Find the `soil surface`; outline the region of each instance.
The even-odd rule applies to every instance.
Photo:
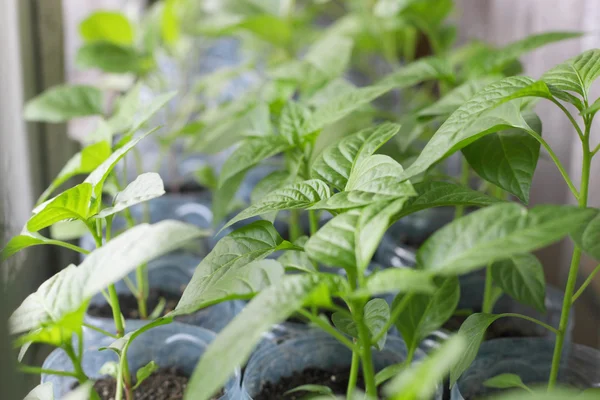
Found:
[[[349,379],[350,369],[339,369],[331,371],[327,371],[316,368],[308,368],[300,372],[297,372],[290,376],[282,378],[277,383],[266,382],[262,385],[260,393],[253,397],[256,400],[298,400],[304,398],[309,392],[297,392],[283,395],[288,391],[303,385],[311,384],[314,385],[321,385],[329,387],[335,395],[340,395],[345,396]],[[364,382],[359,372],[357,383],[357,387],[364,391]]]
[[[133,400],[180,400],[184,398],[184,394],[188,381],[188,376],[175,368],[161,368],[155,372],[142,383],[134,392]],[[94,388],[102,400],[114,400],[116,393],[116,381],[112,376],[95,381]],[[222,391],[210,399],[216,400],[223,395]]]
[[[149,315],[159,303],[160,298],[165,298],[166,304],[161,315],[162,316],[173,310],[176,306],[181,296],[181,293],[177,294],[153,288],[155,289],[150,289],[147,301],[147,311]],[[126,319],[140,319],[137,298],[131,294],[118,294],[119,302],[122,312]],[[112,318],[112,309],[108,303],[105,303],[101,305],[91,305],[88,310],[88,314],[95,317]]]

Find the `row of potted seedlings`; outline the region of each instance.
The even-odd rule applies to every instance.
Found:
[[[250,399],[312,398],[475,399],[507,389],[506,398],[596,398],[591,389],[600,385],[600,352],[571,342],[573,318],[570,308],[592,280],[574,290],[582,252],[598,259],[599,210],[587,206],[591,159],[600,151],[591,142],[593,118],[599,107],[588,99],[589,87],[599,74],[600,52],[594,49],[549,70],[540,80],[515,75],[519,57],[532,49],[579,34],[555,32],[533,36],[499,49],[478,43],[452,49],[451,30],[443,21],[453,2],[427,0],[390,8],[381,2],[365,8],[349,2],[342,13],[333,6],[277,2],[277,7],[252,2],[232,13],[231,4],[199,11],[187,1],[157,2],[137,24],[117,13],[98,12],[82,23],[83,46],[78,55],[80,65],[136,77],[106,113],[101,89],[76,84],[53,88],[27,104],[24,115],[32,121],[59,122],[90,115],[102,116],[97,129],[40,199],[24,229],[2,251],[3,259],[34,245],[58,245],[81,253],[81,261],[50,278],[15,311],[10,321],[22,359],[32,342],[57,346],[41,367],[21,364],[21,371],[41,374],[42,382],[29,396],[41,399]],[[578,189],[541,134],[541,123],[532,108],[540,98],[552,102],[572,121],[583,147],[582,178]],[[556,165],[580,206],[549,205],[524,207],[542,146]],[[206,72],[195,83],[185,79],[198,37],[260,56],[248,62]],[[568,283],[561,290],[546,286],[542,265],[531,252],[568,236],[576,242]],[[222,86],[242,76],[259,83],[242,93],[224,94]],[[182,92],[145,96],[170,86],[164,64],[176,68]],[[384,61],[390,72],[381,76],[363,68],[367,54]],[[426,38],[435,55],[413,61],[421,34]],[[161,147],[159,173],[147,172],[150,147]],[[404,111],[379,100],[389,93],[401,94]],[[454,157],[460,164],[460,177],[449,176],[443,162]],[[368,85],[358,87],[349,79],[358,73],[369,76]],[[75,175],[87,176],[81,184],[59,191]],[[105,58],[112,50],[120,50],[122,60]],[[195,164],[194,181],[182,173]],[[167,129],[151,136],[158,121]],[[384,43],[370,54],[367,43]],[[323,26],[318,13],[335,20]],[[570,114],[564,104],[574,105],[580,114]],[[447,11],[432,16],[431,5]],[[66,240],[81,236],[78,246]],[[51,227],[52,238],[40,234]]]

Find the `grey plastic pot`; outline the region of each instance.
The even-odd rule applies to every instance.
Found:
[[[185,254],[175,254],[163,257],[148,264],[148,280],[151,288],[157,288],[170,293],[181,294],[183,290],[190,280],[193,272],[201,259]],[[177,317],[176,320],[183,323],[198,326],[216,332],[220,331],[244,308],[244,303],[240,301],[228,301],[211,306],[189,315]],[[114,334],[115,328],[113,319],[93,316],[86,312],[85,322]],[[149,322],[145,320],[125,319],[125,330],[128,332],[136,330]],[[127,294],[131,293],[124,281],[120,281],[115,285],[118,294]],[[107,304],[107,302],[103,295],[99,294],[92,298],[90,306]],[[135,282],[135,272],[128,276]]]
[[[245,369],[242,385],[242,389],[247,399],[251,399],[259,393],[263,385],[267,382],[276,382],[283,377],[290,376],[296,372],[300,372],[308,368],[317,368],[327,370],[343,368],[350,368],[352,355],[351,351],[335,339],[321,331],[311,330],[300,336],[285,341],[275,346],[261,348],[251,357]],[[374,368],[378,371],[388,366],[402,362],[406,359],[407,352],[405,344],[399,337],[389,337],[383,350],[373,352]],[[441,400],[441,386],[435,398]],[[416,356],[420,358],[424,355],[419,351]]]
[[[530,338],[505,338],[492,340],[483,343],[476,358],[468,369],[464,372],[451,392],[451,400],[460,400],[478,398],[493,393],[495,389],[486,388],[482,383],[486,380],[503,373],[511,373],[520,376],[526,385],[543,385],[547,382],[550,372],[554,346],[554,342],[546,339]],[[581,389],[594,388],[600,388],[600,351],[581,345],[572,344],[565,346],[559,372],[559,383]]]
[[[191,375],[198,361],[210,343],[215,337],[215,333],[201,328],[174,322],[168,325],[162,325],[145,332],[133,341],[129,348],[127,356],[130,370],[132,374],[151,361],[155,361],[161,368],[175,367],[186,374]],[[117,361],[117,356],[112,350],[106,350],[100,351],[99,348],[109,346],[115,339],[106,336],[84,335],[84,356],[82,362],[83,370],[90,379],[97,379],[101,377],[99,373],[100,369],[106,362]],[[43,364],[43,368],[48,369],[67,371],[73,371],[71,360],[62,349],[56,349],[48,356]],[[49,382],[53,384],[55,398],[60,398],[72,390],[76,380],[71,377],[62,377],[44,374],[41,378],[42,383]],[[240,399],[240,374],[237,370],[235,375],[225,386],[225,393],[219,400]]]

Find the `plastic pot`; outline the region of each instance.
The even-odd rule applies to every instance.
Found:
[[[155,361],[161,368],[176,367],[190,377],[198,361],[210,343],[215,337],[214,333],[208,330],[175,322],[168,325],[162,325],[145,332],[135,339],[130,346],[127,355],[130,370],[133,376],[137,370],[151,361]],[[115,339],[104,336],[85,336],[84,343],[84,355],[82,363],[83,370],[90,379],[97,379],[101,377],[99,373],[100,369],[106,362],[118,360],[116,354],[110,350],[99,351],[99,348],[109,346]],[[43,374],[41,378],[41,383],[52,382],[55,398],[61,398],[70,391],[76,382],[75,378],[50,375]],[[62,349],[56,349],[45,360],[42,368],[67,371],[73,371],[71,360]],[[240,374],[238,370],[234,376],[225,386],[225,394],[219,399],[226,400],[240,398]]]
[[[493,340],[483,343],[476,358],[468,369],[462,375],[452,390],[451,395],[452,400],[474,399],[493,393],[496,389],[486,388],[482,383],[486,380],[503,373],[511,373],[520,376],[525,384],[531,386],[546,384],[550,373],[554,345],[553,341],[535,338],[507,338]],[[559,372],[559,383],[573,387],[583,389],[600,387],[600,351],[581,345],[572,344],[565,346]]]
[[[174,254],[156,260],[148,264],[148,276],[150,288],[156,288],[179,296],[190,280],[193,272],[200,261],[199,258],[184,254]],[[240,312],[244,305],[242,301],[228,301],[211,306],[189,315],[177,317],[176,320],[182,323],[198,326],[216,332],[220,331]],[[110,332],[115,333],[114,319],[92,316],[86,312],[85,322],[89,324]],[[148,320],[130,319],[125,319],[125,328],[127,332],[134,331],[147,324]],[[106,298],[100,293],[92,298],[89,306],[101,306],[107,304]],[[115,285],[118,294],[127,294],[131,293],[124,281],[120,281]],[[135,271],[128,276],[135,283]]]
[[[280,379],[309,368],[316,368],[325,370],[350,369],[352,355],[351,351],[335,339],[320,331],[313,330],[301,336],[287,340],[275,346],[261,348],[251,357],[245,369],[242,385],[243,390],[249,399],[259,394],[265,382],[275,383]],[[373,352],[374,368],[378,371],[390,365],[399,363],[406,359],[407,352],[405,344],[402,340],[396,337],[389,337],[383,350]],[[441,399],[441,387],[435,398]],[[422,357],[423,353],[419,353],[416,357]]]

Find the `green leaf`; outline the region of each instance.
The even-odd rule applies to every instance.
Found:
[[[487,387],[499,389],[520,388],[530,391],[530,390],[523,382],[519,376],[514,374],[508,373],[504,373],[491,378],[483,382],[483,385]]]
[[[108,125],[113,132],[124,132],[129,130],[136,114],[140,111],[143,110],[140,104],[140,97],[142,86],[142,82],[135,85],[123,95],[118,98],[112,114],[108,121]]]
[[[226,224],[223,228],[224,229],[242,220],[276,211],[287,210],[304,209],[310,207],[318,202],[331,196],[331,191],[326,183],[316,179],[293,184],[284,187],[264,196],[260,201],[247,208],[240,213]]]
[[[136,374],[136,378],[137,382],[133,388],[134,390],[138,388],[142,383],[145,380],[150,377],[153,373],[159,369],[158,363],[157,365],[155,361],[150,361],[149,363],[137,370]]]
[[[66,191],[54,198],[40,205],[33,210],[33,215],[28,221],[26,225],[27,230],[34,233],[43,229],[55,223],[69,219],[78,219],[83,221],[87,220],[90,214],[90,208],[93,191],[92,185],[88,183],[82,183]]]
[[[253,190],[251,194],[251,204],[256,204],[263,198],[274,191],[279,189],[290,183],[291,178],[288,171],[274,171],[257,183]]]
[[[374,153],[386,142],[394,136],[400,129],[400,125],[389,123],[385,123],[374,127],[369,127],[343,139],[337,143],[327,147],[315,161],[312,166],[312,176],[320,179],[335,187],[340,190],[344,190],[351,173],[355,166]]]
[[[285,277],[280,283],[269,287],[256,296],[212,342],[196,367],[188,385],[186,392],[187,397],[199,400],[207,400],[218,391],[233,373],[237,365],[243,365],[262,338],[262,334],[270,329],[275,324],[282,322],[297,310],[301,308],[304,302],[314,291],[326,286],[330,283],[323,277],[315,274],[297,275]],[[342,278],[333,276],[328,279],[337,280]]]
[[[166,0],[164,3],[160,25],[161,29],[161,35],[163,40],[166,44],[171,46],[175,44],[181,35],[181,30],[177,7],[177,0]]]
[[[575,229],[571,234],[574,241],[588,254],[597,260],[600,260],[600,214],[596,208],[595,210],[597,214]]]
[[[99,371],[100,376],[106,375],[110,376],[116,379],[118,379],[118,371],[119,365],[117,362],[113,361],[109,361],[102,365],[102,366]]]
[[[526,204],[528,203],[531,184],[539,156],[540,148],[540,142],[523,130],[516,128],[491,134],[481,138],[466,147],[462,151],[470,165],[480,177],[492,183],[513,194]],[[530,113],[524,116],[527,123],[537,134],[541,135],[541,122],[536,114]]]
[[[442,80],[453,81],[453,72],[451,66],[446,60],[435,57],[425,57],[404,66],[388,75],[378,82],[376,86],[386,87],[389,89],[401,89],[412,86],[425,81],[434,80]]]
[[[405,268],[389,268],[377,272],[369,277],[365,289],[360,289],[355,292],[353,296],[376,295],[387,293],[403,293],[407,292],[422,293],[432,293],[436,288],[433,283],[431,275],[424,271]]]
[[[128,131],[124,138],[129,138],[145,125],[150,119],[153,116],[178,94],[175,90],[159,95],[153,98],[149,103],[141,104],[137,103],[133,106],[133,98],[127,100],[127,104],[124,98],[120,103],[118,112],[108,122],[115,131],[121,130]]]
[[[24,400],[54,400],[53,386],[52,382],[45,382],[37,386],[27,394]]]
[[[358,338],[358,329],[356,323],[349,314],[338,312],[336,312],[331,315],[331,319],[335,327],[341,332],[345,334],[354,338]]]
[[[310,260],[308,256],[304,251],[296,250],[286,250],[277,260],[287,269],[293,269],[310,273],[316,272],[315,266]],[[303,236],[294,242],[294,244],[303,248],[306,243],[309,237]]]
[[[598,98],[592,105],[585,109],[581,111],[581,115],[589,115],[594,116],[600,109],[600,98]]]
[[[415,197],[411,197],[407,199],[404,206],[394,219],[398,220],[403,217],[428,208],[463,205],[469,207],[482,207],[503,202],[497,198],[492,197],[478,191],[452,183],[444,182],[427,181],[414,184],[414,188],[417,194]]]
[[[163,182],[159,174],[150,172],[140,175],[122,191],[118,193],[113,201],[112,207],[105,208],[96,215],[96,218],[104,218],[117,213],[137,204],[162,196],[165,192]]]
[[[551,69],[544,74],[541,79],[551,87],[554,95],[575,105],[579,110],[583,110],[583,98],[586,98],[592,84],[600,75],[600,50],[596,49],[591,49]],[[581,96],[581,99],[574,97],[571,93]]]
[[[24,110],[24,118],[29,121],[35,121],[55,123],[66,122],[74,118],[103,114],[103,94],[98,88],[90,86],[80,85],[63,85],[52,87],[26,103]]]
[[[21,234],[14,237],[10,239],[10,240],[2,250],[0,254],[0,259],[4,261],[12,256],[21,250],[26,248],[38,245],[47,245],[56,244],[57,241],[44,237],[38,233],[32,233],[24,229]]]
[[[287,139],[292,144],[300,144],[301,138],[306,134],[311,132],[303,132],[303,124],[310,114],[309,110],[299,103],[290,100],[285,106],[282,111],[279,123],[279,133]]]
[[[119,12],[103,11],[96,11],[80,23],[79,27],[79,31],[84,40],[88,42],[103,41],[123,45],[132,45],[134,37],[133,28],[126,16]]]
[[[517,254],[507,259],[496,262],[492,264],[492,270],[493,282],[501,288],[506,293],[519,302],[533,307],[542,313],[546,313],[545,300],[546,291],[545,286],[544,269],[537,257],[531,254]]]
[[[422,268],[439,274],[448,275],[462,274],[480,268],[489,263],[510,257],[517,254],[526,253],[548,245],[577,229],[580,225],[595,215],[595,211],[568,206],[542,205],[529,210],[515,203],[493,205],[472,213],[445,226],[432,235],[420,248],[417,254],[417,262]]]
[[[383,299],[372,299],[365,305],[364,312],[364,321],[368,328],[373,338],[377,336],[384,328],[390,317],[390,308],[387,302]],[[387,335],[387,331],[377,342],[376,348],[380,350],[385,346]]]
[[[450,376],[450,386],[453,386],[461,375],[469,367],[476,357],[480,346],[484,338],[485,333],[488,327],[495,321],[502,316],[489,314],[477,313],[469,316],[461,326],[459,330],[458,334],[464,336],[467,343],[467,347],[463,352],[459,362],[452,368]]]
[[[187,314],[214,303],[232,298],[248,297],[281,278],[283,271],[281,264],[275,261],[256,263],[249,265],[254,261],[261,260],[276,251],[293,248],[292,244],[282,239],[271,223],[264,221],[257,221],[233,232],[219,241],[212,251],[206,256],[198,266],[190,282],[187,286],[175,310],[172,315]]]
[[[460,289],[459,282],[457,277],[448,277],[448,278],[436,280],[438,285],[428,294],[414,294],[408,301],[403,311],[399,314],[398,319],[394,321],[396,326],[406,343],[409,349],[416,349],[420,342],[432,332],[441,327],[454,313],[460,298]],[[393,307],[403,300],[405,295],[399,295],[394,299]]]
[[[459,360],[467,345],[464,337],[459,334],[452,337],[444,342],[436,351],[431,354],[423,361],[401,371],[400,374],[384,387],[384,392],[393,400],[403,400],[428,399],[433,397],[437,388],[443,381],[449,371]]]
[[[314,43],[308,50],[304,60],[313,66],[325,76],[329,79],[335,78],[341,76],[346,70],[349,64],[355,42],[350,37],[339,35],[326,35]]]
[[[593,400],[597,399],[598,393],[597,389],[589,389],[583,392],[579,389],[556,388],[549,392],[546,387],[535,390],[531,393],[525,393],[521,390],[510,391],[504,394],[494,397],[493,400],[567,400],[571,399],[584,400]]]
[[[93,389],[93,381],[86,381],[85,383],[81,384],[76,388],[64,396],[61,400],[89,400],[91,397],[91,393]]]
[[[65,165],[61,170],[58,175],[37,201],[38,205],[46,201],[53,192],[70,179],[78,175],[91,173],[95,169],[111,155],[111,149],[110,144],[104,141],[87,146],[73,156]]]
[[[97,68],[108,73],[133,73],[135,74],[147,72],[154,64],[154,60],[149,56],[138,54],[136,50],[132,47],[117,44],[108,42],[94,42],[85,44],[79,48],[76,57],[76,62],[77,66],[84,69],[93,68]]]
[[[513,103],[504,104],[514,99],[533,96],[550,97],[548,89],[542,82],[534,82],[531,78],[523,77],[510,77],[491,84],[474,96],[451,115],[439,129],[428,143],[414,163],[403,173],[403,179],[407,179],[425,171],[434,164],[456,151],[466,146],[484,135],[500,130],[515,127],[520,127],[526,130],[530,129],[521,116],[520,109]]]
[[[323,385],[309,384],[305,384],[307,385],[302,385],[290,390],[286,391],[283,396],[287,396],[299,392],[308,392],[318,394],[329,395],[333,395],[332,389],[327,386]]]
[[[292,29],[290,24],[283,20],[272,15],[266,14],[261,14],[247,18],[237,25],[240,28],[249,31],[261,39],[278,46],[284,46],[289,43],[292,37]]]
[[[356,271],[357,265],[355,254],[355,229],[360,217],[360,211],[355,209],[336,216],[319,229],[307,242],[305,246],[305,251],[311,259],[327,265],[341,267],[348,271]]]
[[[28,296],[10,318],[11,332],[16,334],[36,329],[42,326],[49,328],[64,326],[65,319],[74,319],[80,329],[87,301],[102,290],[121,279],[142,264],[182,246],[188,242],[206,234],[192,225],[167,220],[153,225],[143,224],[134,227],[116,237],[91,253],[86,258],[78,267],[69,266],[42,284],[36,292]]]

